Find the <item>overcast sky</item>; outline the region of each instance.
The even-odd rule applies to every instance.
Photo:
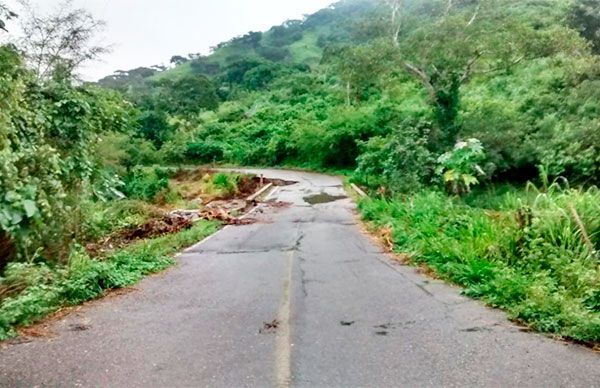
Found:
[[[288,19],[296,19],[325,7],[335,0],[133,0],[73,0],[76,6],[89,10],[94,16],[107,22],[106,30],[102,33],[103,42],[112,45],[112,53],[106,55],[102,63],[93,63],[81,70],[86,80],[96,80],[117,70],[125,70],[137,67],[168,63],[171,56],[176,54],[185,55],[199,52],[208,55],[210,47],[252,30],[263,31]],[[48,10],[62,2],[61,0],[30,0],[42,10]],[[14,7],[15,0],[4,1]]]

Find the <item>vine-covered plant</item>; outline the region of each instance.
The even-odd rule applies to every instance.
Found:
[[[102,167],[95,156],[94,148],[101,133],[108,131],[124,131],[130,124],[129,108],[116,94],[87,86],[73,86],[68,79],[41,81],[24,66],[21,55],[12,46],[1,46],[0,51],[0,238],[2,244],[11,246],[8,256],[32,259],[36,252],[61,239],[56,235],[65,232],[53,225],[59,219],[73,217],[67,213],[67,202],[76,203],[81,201],[66,201],[69,196],[81,199],[96,193],[95,187],[100,187],[109,192],[112,175],[101,173]]]

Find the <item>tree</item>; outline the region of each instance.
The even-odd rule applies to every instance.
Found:
[[[25,13],[21,24],[24,38],[21,39],[20,46],[23,50],[29,63],[33,68],[40,79],[47,79],[58,72],[69,77],[74,76],[74,72],[85,62],[95,60],[110,50],[106,46],[95,45],[94,40],[97,33],[104,27],[105,23],[96,19],[86,10],[73,8],[71,0],[67,0],[59,5],[54,12],[48,15],[38,15],[35,9],[27,1],[23,0],[22,3]]]
[[[185,63],[189,61],[189,59],[179,55],[175,55],[171,57],[170,62],[171,64],[176,65],[180,65]]]
[[[190,114],[197,113],[205,109],[215,109],[218,105],[219,100],[217,96],[215,87],[209,79],[202,75],[189,75],[176,79],[175,81],[167,80],[160,83],[161,89],[156,104],[160,109],[173,114]]]
[[[346,102],[348,106],[353,101],[357,103],[367,98],[371,89],[376,88],[380,86],[384,75],[388,72],[394,59],[393,55],[395,52],[387,41],[376,41],[369,44],[357,46],[330,47],[326,49],[323,58],[322,63],[332,65],[335,71],[339,76],[346,90]]]
[[[260,46],[260,41],[261,43],[263,33],[261,32],[252,32],[252,31],[247,34],[235,40],[236,42],[248,47],[256,48]]]
[[[209,75],[214,75],[220,72],[221,67],[218,62],[211,62],[210,58],[202,55],[198,55],[191,60],[190,65],[194,73]]]
[[[383,0],[383,3],[389,8],[390,14],[390,30],[391,38],[394,44],[394,45],[398,46],[399,42],[399,36],[401,31],[402,23],[401,12],[404,5],[404,0]]]
[[[224,76],[225,81],[231,84],[240,84],[243,82],[245,74],[249,71],[263,64],[263,62],[258,60],[250,59],[242,59],[234,62],[229,65],[226,69]]]
[[[174,132],[174,128],[168,123],[168,117],[164,112],[152,110],[154,111],[147,111],[142,113],[138,120],[139,132],[144,138],[152,142],[157,149],[160,149],[165,142],[171,137]]]
[[[5,30],[3,31],[7,32],[6,25],[6,21],[9,20],[16,18],[18,15],[10,10],[9,8],[2,3],[0,3],[0,30]]]
[[[68,226],[63,217],[67,217],[67,205],[78,205],[80,199],[92,197],[96,187],[113,188],[99,163],[95,150],[100,135],[110,131],[127,131],[131,124],[131,109],[117,93],[89,85],[75,87],[69,82],[62,82],[52,79],[39,82],[31,70],[25,67],[21,54],[13,45],[0,46],[0,88],[2,95],[0,104],[0,192],[0,245],[4,245],[8,239],[13,247],[11,255],[18,253],[23,257],[30,259],[45,247],[61,244],[61,239],[70,238],[71,232],[61,234]],[[3,252],[0,263],[8,256]],[[71,216],[75,213],[71,207]]]
[[[600,54],[600,0],[578,0],[570,7],[569,18],[569,24],[581,34],[586,39],[592,44],[594,54]]]
[[[432,132],[431,144],[440,151],[446,150],[456,143],[460,127],[458,121],[460,106],[460,88],[475,75],[488,75],[509,69],[527,58],[538,56],[549,56],[559,51],[574,51],[582,48],[575,42],[556,42],[569,34],[558,33],[550,39],[517,13],[519,2],[515,0],[503,0],[495,1],[483,0],[471,1],[467,0],[438,2],[431,0],[429,5],[436,11],[417,19],[418,27],[403,35],[397,43],[402,66],[408,74],[419,82],[427,93],[435,115],[437,131]],[[392,14],[398,2],[391,2]],[[541,48],[535,44],[546,45]]]

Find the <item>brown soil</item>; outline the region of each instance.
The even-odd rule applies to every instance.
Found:
[[[162,218],[152,219],[141,226],[136,228],[124,229],[106,238],[95,243],[87,244],[86,249],[89,254],[96,257],[115,249],[124,247],[134,242],[139,240],[157,237],[178,232],[190,228],[193,224],[191,221],[183,217],[171,215],[164,215]]]
[[[256,223],[256,219],[234,217],[222,208],[217,208],[213,209],[206,210],[200,213],[201,218],[207,220],[216,220],[221,221],[229,225],[247,225],[251,224]]]
[[[167,215],[159,219],[154,219],[141,226],[141,227],[130,230],[125,230],[119,234],[123,239],[132,240],[145,239],[178,232],[182,230],[190,228],[193,224],[191,221],[183,217]]]
[[[192,220],[181,215],[167,214],[152,219],[139,227],[122,230],[98,242],[89,244],[85,247],[92,256],[100,256],[115,249],[122,248],[138,240],[153,238],[178,232],[190,228],[193,224]],[[212,201],[231,201],[246,198],[261,188],[261,177],[243,176],[239,180],[237,193],[212,199]],[[247,225],[257,222],[253,218],[241,219],[233,216],[227,210],[227,206],[204,210],[200,214],[200,218],[208,220],[218,220],[230,225]],[[217,172],[207,169],[200,168],[193,170],[180,170],[170,178],[180,183],[199,181]],[[255,204],[249,202],[243,212],[250,210]],[[263,179],[263,184],[267,184],[269,180]],[[189,196],[197,196],[196,193]]]
[[[241,178],[240,182],[238,182],[239,196],[245,198],[251,195],[257,191],[261,188],[261,181],[260,177],[249,177],[245,176]],[[266,179],[263,179],[263,185],[268,183]]]

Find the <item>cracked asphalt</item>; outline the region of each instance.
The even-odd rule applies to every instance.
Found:
[[[90,303],[49,325],[49,336],[19,339],[0,347],[0,387],[45,386],[162,387],[196,386],[219,387],[265,386],[349,387],[354,386],[600,386],[600,356],[589,349],[521,331],[507,320],[504,314],[461,296],[459,290],[416,273],[414,269],[394,263],[360,230],[350,198],[310,206],[303,198],[317,194],[344,195],[341,181],[336,177],[288,171],[256,170],[268,177],[297,181],[295,185],[277,187],[269,199],[290,203],[284,207],[263,205],[250,215],[260,222],[244,226],[230,226],[178,256],[179,266],[143,281],[133,291]]]

